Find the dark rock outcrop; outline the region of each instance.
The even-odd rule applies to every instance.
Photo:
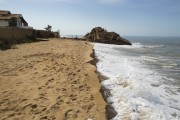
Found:
[[[120,35],[114,32],[109,32],[104,29],[100,27],[96,27],[92,29],[90,33],[87,33],[84,37],[85,39],[92,42],[96,42],[110,44],[125,45],[132,45],[131,42],[121,37],[120,36]]]

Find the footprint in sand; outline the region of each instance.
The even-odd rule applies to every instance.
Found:
[[[39,92],[39,96],[41,96],[39,98],[43,97],[47,94],[45,90],[45,86],[42,86],[38,88]]]
[[[63,96],[58,96],[56,99],[57,104],[59,105],[63,103],[64,103],[64,101],[62,97]]]
[[[89,88],[87,84],[86,84],[84,85],[79,86],[79,90],[82,91],[89,91],[90,90],[90,86]]]
[[[50,82],[51,84],[54,80],[54,78],[52,78],[50,79],[44,84],[48,86]]]
[[[60,109],[60,106],[56,103],[51,107],[51,111],[52,110],[56,111]]]
[[[65,119],[64,117],[64,120],[68,119],[72,119],[73,117],[73,119],[78,117],[78,113],[81,111],[77,110],[70,109],[66,111],[64,115]]]

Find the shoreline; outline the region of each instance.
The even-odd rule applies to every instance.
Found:
[[[107,97],[105,96],[107,96],[110,94],[109,90],[102,85],[101,82],[108,79],[108,77],[101,74],[98,70],[96,65],[99,61],[99,59],[97,59],[95,54],[95,50],[93,48],[93,51],[91,55],[92,58],[94,58],[91,63],[96,67],[96,73],[98,76],[99,82],[101,85],[100,91],[103,98],[106,103],[106,109],[105,107],[106,113],[106,119],[109,120],[113,118],[117,115],[117,113],[113,107],[107,102]]]
[[[0,119],[63,119],[73,120],[75,119],[79,120],[90,119],[106,119],[105,108],[106,104],[100,92],[101,85],[96,72],[96,67],[90,62],[94,59],[91,55],[93,52],[93,46],[89,42],[81,41],[57,39],[50,39],[49,41],[17,45],[16,49],[11,49],[4,51],[0,52],[2,57],[0,60],[0,67],[2,68],[0,71]]]
[[[109,77],[109,79],[101,82],[104,87],[105,95],[107,99],[109,104],[116,110],[118,115],[113,119],[150,119],[148,118],[156,119],[154,118],[161,119],[178,119],[179,115],[178,106],[179,108],[178,99],[178,87],[174,84],[169,84],[171,83],[178,82],[177,78],[170,75],[176,75],[177,72],[173,69],[179,69],[176,65],[180,62],[173,61],[172,70],[164,71],[168,69],[164,69],[160,70],[158,69],[167,65],[169,69],[169,61],[164,61],[162,66],[162,58],[166,58],[166,60],[173,60],[171,55],[165,56],[166,51],[172,50],[170,46],[165,49],[164,48],[168,43],[151,44],[147,45],[144,42],[133,45],[137,47],[123,47],[110,45],[100,44],[95,44],[94,47],[96,53],[96,57],[99,59],[99,63],[97,63],[97,67],[99,71],[104,75]],[[178,50],[178,46],[176,44],[173,50],[174,51]],[[155,48],[158,50],[155,52],[151,52]],[[176,101],[170,100],[171,97]],[[158,58],[153,56],[158,55]],[[144,53],[143,50],[148,52]],[[138,57],[142,55],[144,57]],[[170,74],[164,74],[168,72]],[[174,87],[176,89],[170,89]],[[172,92],[177,94],[171,94]],[[170,107],[171,104],[174,107]],[[169,83],[166,84],[167,80]],[[153,59],[153,64],[151,63]],[[165,50],[162,52],[161,50]],[[173,73],[170,72],[173,71]]]

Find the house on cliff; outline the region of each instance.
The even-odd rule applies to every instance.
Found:
[[[21,14],[11,14],[11,12],[9,11],[0,10],[0,27],[16,27],[27,28],[31,28],[33,27],[29,27],[27,22],[25,20]]]

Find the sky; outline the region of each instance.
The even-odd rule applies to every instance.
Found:
[[[31,26],[35,29],[44,29],[48,25],[52,25],[53,31],[57,31],[59,28],[61,35],[83,35],[91,31],[92,28],[99,26],[109,31],[113,31],[118,33],[122,36],[180,36],[180,0],[0,0],[0,10],[8,10],[12,13],[19,13],[23,15],[24,19],[28,22],[29,26]]]

